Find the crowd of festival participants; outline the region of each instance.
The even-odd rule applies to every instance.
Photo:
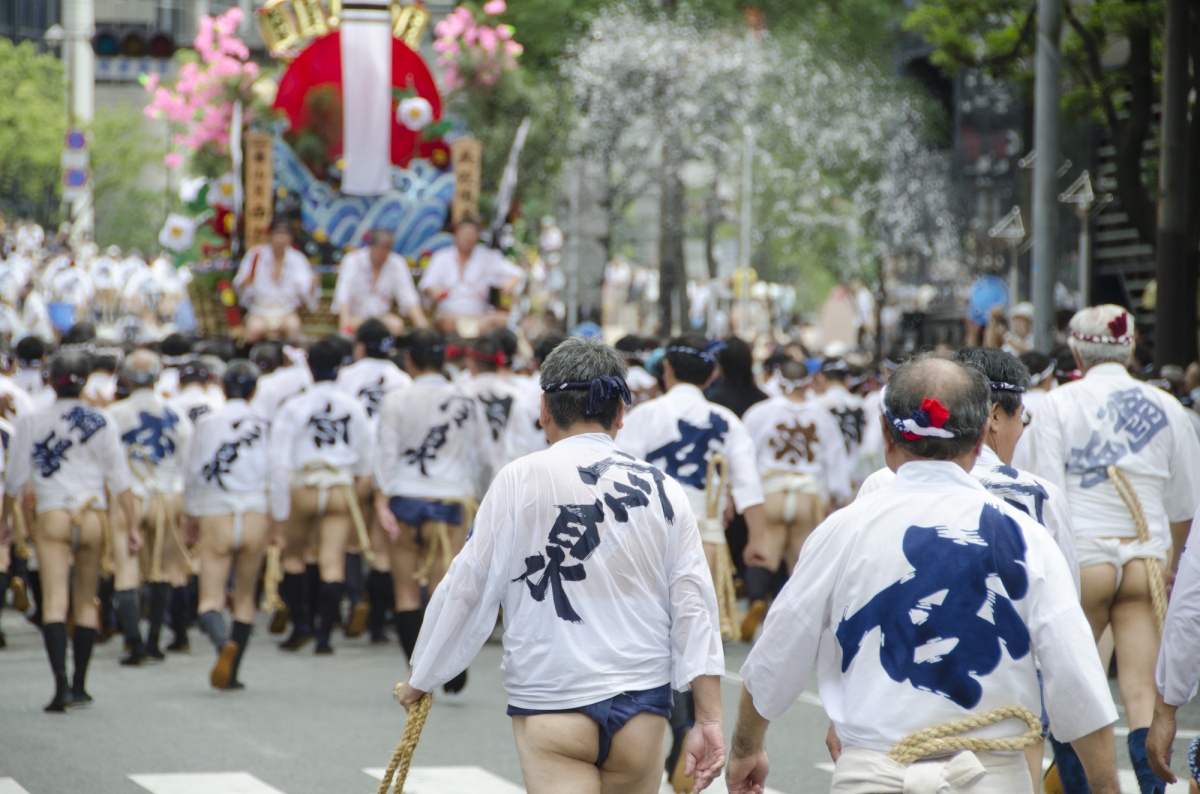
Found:
[[[400,699],[406,707],[430,690],[463,691],[472,659],[503,618],[505,686],[528,790],[658,790],[663,736],[670,739],[666,768],[677,791],[703,788],[727,765],[730,791],[760,791],[768,771],[764,732],[804,691],[814,668],[829,719],[834,792],[1041,791],[1044,740],[1056,759],[1046,790],[1117,792],[1110,676],[1115,676],[1128,723],[1128,752],[1142,794],[1165,790],[1176,713],[1200,682],[1200,547],[1185,544],[1200,498],[1200,420],[1178,384],[1143,380],[1133,316],[1118,306],[1087,307],[1069,319],[1054,355],[977,347],[873,361],[866,354],[682,334],[666,340],[624,336],[612,348],[589,335],[523,337],[491,309],[491,298],[520,288],[521,272],[482,247],[471,224],[415,284],[382,230],[344,263],[336,299],[341,333],[301,339],[297,310],[318,288],[282,225],[244,260],[234,284],[248,312],[244,341],[171,335],[156,343],[106,341],[86,319],[54,341],[32,333],[0,347],[0,436],[6,445],[0,591],[41,630],[54,681],[49,713],[87,704],[89,662],[96,642],[123,642],[122,666],[137,667],[211,645],[209,685],[223,692],[253,686],[256,664],[244,661],[256,631],[277,635],[280,651],[332,654],[341,642],[398,643],[413,667]],[[752,642],[733,742],[726,760],[718,680],[725,672],[722,641]],[[976,738],[970,745],[922,744],[920,730],[945,725]]]

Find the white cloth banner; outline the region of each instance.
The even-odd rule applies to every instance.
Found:
[[[391,173],[392,77],[391,73],[392,39],[389,14],[384,0],[371,0],[380,10],[345,9],[341,26],[341,51],[343,82],[343,159],[342,192],[352,195],[380,195],[391,191]]]

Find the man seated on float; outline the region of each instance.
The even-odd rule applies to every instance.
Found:
[[[502,296],[513,295],[525,277],[521,268],[506,260],[499,252],[480,243],[481,221],[476,217],[468,215],[459,220],[455,229],[455,245],[434,252],[419,283],[422,294],[434,304],[436,326],[444,333],[458,333],[467,339],[506,325],[507,313],[492,306],[488,299],[494,289]]]
[[[339,329],[351,336],[364,320],[375,318],[383,321],[393,335],[402,334],[406,324],[399,314],[392,311],[393,305],[406,316],[413,327],[420,328],[429,326],[405,259],[393,251],[395,236],[390,230],[376,229],[370,232],[366,245],[347,254],[341,262],[332,307],[337,314]]]
[[[319,277],[313,273],[310,263],[300,251],[292,247],[293,235],[288,222],[277,218],[271,225],[269,242],[252,247],[243,259],[232,285],[248,312],[245,321],[245,343],[252,344],[266,338],[294,338],[300,335],[302,326],[298,310],[303,303],[311,312],[317,309],[320,291]]]

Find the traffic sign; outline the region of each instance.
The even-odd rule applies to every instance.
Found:
[[[81,128],[71,128],[67,130],[64,139],[64,149],[69,150],[85,150],[87,146],[87,135]]]

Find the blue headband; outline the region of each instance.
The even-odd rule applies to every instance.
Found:
[[[588,390],[587,401],[584,410],[584,416],[596,416],[602,414],[611,400],[618,398],[622,399],[626,405],[630,405],[632,401],[632,395],[624,379],[617,376],[600,376],[590,381],[568,382],[544,385],[543,390],[546,394],[567,391],[577,391]]]
[[[989,381],[989,388],[995,391],[1005,391],[1020,394],[1026,392],[1026,388],[1005,382],[999,381]]]
[[[724,342],[714,341],[707,344],[704,350],[699,350],[693,347],[681,346],[673,346],[666,348],[666,353],[682,353],[696,356],[711,364],[717,364],[717,354],[726,348]]]

